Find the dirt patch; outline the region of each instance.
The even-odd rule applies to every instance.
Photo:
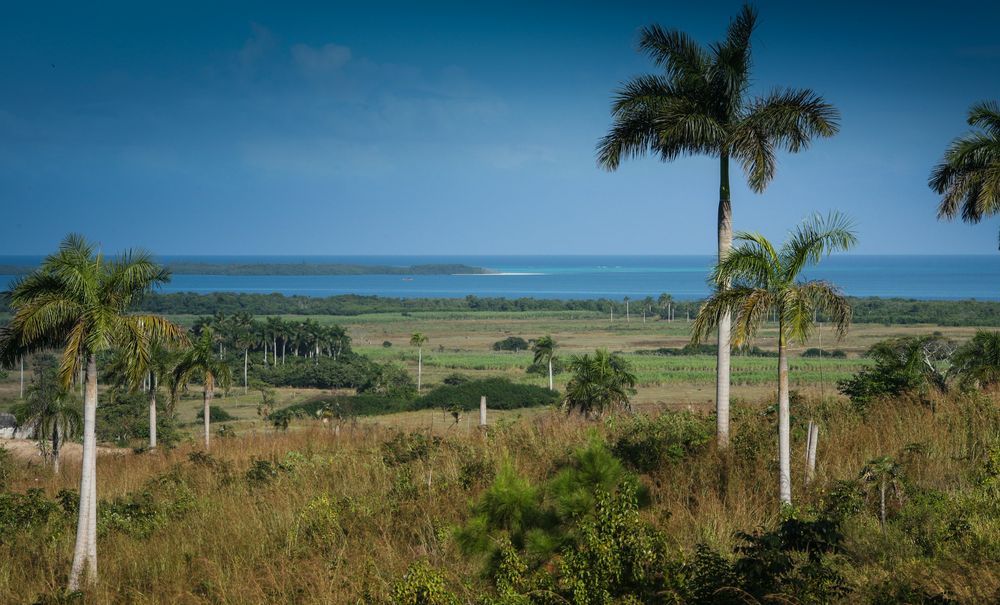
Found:
[[[42,455],[36,440],[16,439],[0,439],[0,448],[5,448],[18,458],[29,461],[42,461]],[[67,443],[61,449],[60,457],[62,462],[80,461],[82,452],[82,445],[77,443]],[[130,453],[130,449],[98,446],[98,456],[123,456]]]

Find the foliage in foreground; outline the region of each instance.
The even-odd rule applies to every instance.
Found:
[[[806,418],[823,424],[816,481],[795,495],[799,507],[779,515],[771,478],[774,463],[773,414],[764,405],[737,408],[731,452],[722,456],[711,441],[712,419],[689,413],[666,413],[654,418],[613,416],[596,423],[556,412],[470,434],[387,431],[371,425],[346,425],[338,436],[300,421],[287,431],[217,440],[210,455],[187,444],[152,454],[103,457],[98,531],[104,554],[101,583],[86,595],[87,602],[121,602],[140,592],[147,602],[521,603],[744,603],[748,602],[857,603],[992,602],[1000,592],[1000,414],[993,398],[955,394],[938,401],[934,412],[914,401],[874,402],[862,417],[847,402],[793,400],[792,441],[798,474]],[[0,560],[10,563],[0,575],[0,602],[54,599],[64,583],[75,515],[73,463],[67,463],[65,478],[0,454]],[[885,484],[884,527],[880,495]]]

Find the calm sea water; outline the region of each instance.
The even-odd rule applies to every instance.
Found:
[[[316,296],[358,294],[403,297],[526,297],[565,299],[643,297],[666,292],[679,299],[697,299],[707,294],[706,276],[714,258],[707,256],[163,256],[161,261],[181,260],[219,263],[286,262],[309,262],[375,264],[402,266],[430,263],[460,263],[496,270],[497,275],[443,275],[403,277],[379,275],[343,276],[235,276],[175,275],[163,292],[220,292],[277,293]],[[934,299],[965,299],[1000,300],[1000,254],[969,256],[885,256],[841,255],[827,258],[809,272],[808,277],[829,280],[839,285],[848,295]],[[0,264],[36,264],[41,257],[0,256]],[[13,278],[0,274],[0,284],[6,284]]]

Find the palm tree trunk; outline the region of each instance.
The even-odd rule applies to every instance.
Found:
[[[93,584],[97,578],[96,533],[96,436],[97,379],[96,357],[91,353],[87,359],[87,367],[84,403],[84,428],[79,507],[77,531],[73,559],[68,585],[70,591],[78,590],[81,584],[81,576],[86,570],[86,583]]]
[[[211,405],[214,395],[214,381],[212,376],[209,374],[205,376],[204,397],[204,438],[206,451],[210,446],[210,413]]]
[[[244,369],[243,373],[244,383],[244,394],[247,394],[248,390],[248,349],[245,349]]]
[[[550,391],[554,390],[553,377],[553,362],[551,356],[548,361],[549,386]]]
[[[52,444],[53,466],[53,470],[56,475],[59,475],[60,471],[60,461],[59,457],[60,445],[59,426],[59,422],[55,421],[53,428]]]
[[[24,395],[24,364],[23,355],[20,358],[20,383],[19,398],[23,399]]]
[[[275,337],[272,343],[272,348],[273,364],[275,367],[278,365],[277,350],[277,340]]]
[[[787,348],[783,331],[783,322],[779,322],[779,378],[778,401],[779,447],[779,480],[780,500],[782,504],[791,504],[790,422],[790,416]]]
[[[286,344],[286,340],[282,339],[281,356],[281,364],[283,365],[285,364]]]
[[[417,383],[418,390],[418,394],[421,390],[422,378],[422,348],[418,348],[418,385]]]
[[[884,532],[885,531],[886,517],[886,494],[887,488],[886,481],[883,479],[880,483],[880,526]]]
[[[150,372],[149,381],[149,448],[154,450],[157,445],[157,428],[156,389],[155,376]]]
[[[726,311],[718,320],[717,382],[716,404],[717,422],[717,440],[720,448],[728,448],[730,427],[730,341],[731,315]],[[729,252],[732,246],[732,216],[729,181],[729,161],[728,152],[722,151],[720,166],[720,200],[718,210],[718,256],[720,262]],[[721,287],[726,288],[728,283]]]

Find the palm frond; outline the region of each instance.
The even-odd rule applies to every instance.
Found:
[[[689,82],[704,79],[709,59],[704,49],[687,34],[677,30],[666,30],[655,24],[643,28],[640,32],[639,43],[639,49],[651,57],[657,65],[663,67],[672,80]]]
[[[743,286],[733,286],[733,287],[717,291],[703,303],[692,325],[691,344],[699,344],[710,337],[722,318],[727,314],[734,315],[740,311],[747,299],[760,289],[758,288]]]
[[[830,104],[811,90],[784,89],[773,91],[768,95],[751,103],[742,117],[733,128],[730,144],[733,156],[740,162],[747,174],[752,188],[760,193],[774,176],[774,149],[781,149],[794,153],[805,149],[815,137],[831,137],[839,131],[839,112]]]
[[[972,106],[969,111],[968,122],[970,126],[982,128],[993,137],[1000,137],[1000,105],[995,101],[982,101]]]
[[[738,232],[735,238],[738,243],[713,270],[711,281],[719,288],[734,283],[763,288],[769,288],[777,277],[777,271],[781,269],[778,255],[770,241],[760,234],[748,232]]]
[[[711,48],[714,59],[709,70],[710,78],[717,89],[724,91],[723,98],[729,99],[728,115],[735,115],[742,102],[743,94],[748,86],[751,67],[751,38],[756,26],[757,12],[751,5],[744,5],[736,18],[731,21],[726,38],[722,43],[713,44]]]
[[[812,280],[795,285],[800,297],[807,299],[811,308],[828,316],[835,325],[838,339],[844,338],[852,320],[853,311],[848,299],[836,286],[828,282],[820,280]],[[812,320],[812,316],[804,319]]]
[[[847,215],[834,211],[824,216],[817,213],[800,223],[791,233],[789,238],[783,245],[779,254],[782,260],[782,268],[786,282],[792,282],[806,265],[816,263],[824,256],[836,251],[846,251],[855,246],[857,242],[854,223]]]

